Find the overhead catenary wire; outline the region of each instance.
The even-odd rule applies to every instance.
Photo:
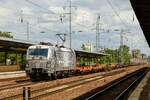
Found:
[[[115,14],[119,19],[126,29],[127,27],[128,29],[128,25],[126,25],[126,24],[122,19],[114,7],[110,1],[111,0],[106,0],[114,12]]]
[[[50,31],[56,33],[61,33],[58,31],[52,30],[48,28],[41,26],[39,26],[39,27],[48,31]]]
[[[51,11],[49,9],[43,6],[43,7],[35,2],[34,2],[34,0],[25,0],[25,1],[31,1],[32,3],[29,3],[39,8],[44,9],[42,11],[46,11],[46,14],[48,11],[49,13],[53,14],[53,13],[51,13]],[[48,28],[46,29],[46,28],[43,28],[43,30],[51,31],[51,32],[56,32],[55,30],[52,30]],[[121,17],[121,15],[119,15],[118,10],[116,11],[119,17],[120,16],[121,19],[122,19],[123,23],[127,24],[124,21],[123,18]],[[86,26],[86,24],[83,25],[79,25],[83,27],[85,26],[86,29],[89,29],[90,27]],[[8,9],[14,8],[13,6],[8,7]],[[38,29],[38,27],[36,28],[36,26],[35,25],[33,25],[35,28],[33,29],[34,32],[35,28]],[[17,12],[19,9],[18,8],[15,8],[15,9],[18,9],[16,12],[13,13],[17,13]],[[40,28],[45,27],[41,25],[41,27]],[[5,7],[3,4],[0,8],[3,6]],[[11,16],[10,19],[13,17]],[[16,19],[13,19],[13,21]],[[14,24],[14,22],[11,23]],[[109,2],[110,0],[108,0]],[[32,4],[33,2],[34,4]],[[30,27],[32,27],[32,25]],[[114,5],[111,5],[114,6]],[[113,7],[116,10],[115,8]],[[82,24],[82,23],[79,23]],[[79,24],[77,25],[78,26]],[[28,4],[27,2],[26,2]],[[8,17],[6,16],[6,17]],[[8,23],[8,24],[10,24]],[[4,1],[4,0],[3,0]],[[112,3],[111,3],[112,4]],[[34,4],[35,4],[35,5]],[[55,12],[54,12],[55,13]],[[56,14],[57,14],[57,13]],[[116,15],[116,14],[115,14]],[[17,18],[16,18],[17,19]],[[16,24],[16,23],[15,23]],[[2,26],[2,25],[1,25]],[[18,26],[18,25],[17,25]],[[125,25],[124,25],[125,26]],[[24,27],[25,28],[25,27]],[[40,30],[40,29],[39,30]]]
[[[125,9],[121,9],[117,3],[113,3],[113,4],[117,9],[118,7],[118,10],[124,11],[128,11],[126,10],[130,11],[131,14],[132,12],[132,17],[128,15],[129,16],[121,16],[123,17],[129,22],[130,21],[134,22],[134,18],[135,14],[130,4],[129,5],[127,10],[127,8]],[[129,17],[131,18],[128,18]],[[132,20],[129,20],[130,19]]]
[[[40,26],[40,27],[37,27],[36,24],[31,23],[29,24],[30,31],[32,34],[33,32],[31,32],[31,29],[32,29],[32,31],[36,31],[36,32],[39,31],[40,32],[41,30],[44,29],[44,31],[49,31],[49,32],[60,33],[58,31],[55,31],[47,28],[43,26],[42,27]],[[17,27],[20,26],[21,23],[20,22],[16,22],[14,20],[8,21],[8,20],[6,21],[7,23],[14,24],[13,26],[15,25],[15,27]],[[2,26],[2,25],[0,25],[0,28],[2,30],[3,29],[3,30],[6,29],[5,27]],[[26,29],[26,27],[22,27],[22,29],[21,30],[23,30]],[[27,23],[24,23],[22,25],[25,25],[26,26],[25,24]],[[10,31],[10,29],[7,28],[7,30],[9,30]],[[11,30],[15,28],[11,28]],[[14,32],[13,30],[12,32]],[[41,28],[39,29],[39,28]],[[15,24],[14,23],[15,23]],[[35,32],[34,33],[35,33]]]
[[[36,31],[36,32],[39,31],[40,32],[43,28],[45,30],[51,32],[59,33],[58,31],[56,31],[49,29],[43,26],[41,27],[41,26],[38,28],[37,26],[35,26],[36,24],[31,23],[29,24],[30,31],[31,33],[35,33],[35,32],[33,32],[33,30]],[[14,24],[15,23],[15,25],[17,27],[17,26],[20,26],[21,23],[18,22],[15,22],[11,20],[11,21],[9,21],[7,20],[7,23],[11,23],[11,24]],[[6,29],[5,27],[0,26],[0,29]],[[26,29],[26,27],[22,27],[23,28],[22,30]],[[32,32],[31,32],[31,29],[32,29]],[[41,29],[38,29],[41,28]],[[24,25],[25,23],[23,25]],[[14,26],[14,25],[13,25]],[[8,28],[7,29],[8,29]],[[12,30],[12,29],[11,29]]]
[[[124,28],[129,28],[129,27],[122,19],[112,4],[110,0],[106,0],[116,15],[116,17],[117,15],[123,25],[126,27]],[[132,18],[133,23],[135,20],[135,14],[136,13],[132,12],[133,15]],[[124,18],[126,17],[124,16],[123,16]],[[137,45],[136,47],[138,47]],[[117,7],[117,6],[116,5],[116,7]],[[131,7],[130,8],[131,10]],[[120,10],[120,9],[119,8],[119,10]],[[133,11],[133,10],[132,9],[132,11]],[[127,18],[126,19],[127,21]]]
[[[59,15],[57,13],[53,12],[53,11],[43,7],[38,4],[37,4],[30,0],[24,0],[27,2],[37,7],[47,11],[52,14],[54,14]]]

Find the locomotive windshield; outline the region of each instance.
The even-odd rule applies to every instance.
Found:
[[[39,57],[37,56],[47,57],[48,55],[48,49],[29,49],[28,51],[28,55],[31,56],[36,56]]]

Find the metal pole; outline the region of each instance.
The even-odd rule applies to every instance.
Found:
[[[5,51],[5,65],[7,65],[7,57],[8,53],[9,52]]]
[[[31,96],[31,87],[23,87],[23,100],[30,100]]]
[[[97,29],[97,23],[96,25],[96,52],[98,52],[98,36],[97,31],[98,27]]]
[[[27,39],[29,42],[29,22],[27,22]]]
[[[18,55],[16,51],[16,66],[18,63]]]
[[[123,29],[122,31],[121,29],[120,38],[120,63],[122,66],[123,62],[123,47],[122,48],[121,46],[123,46]]]
[[[100,15],[98,15],[98,31],[97,29],[98,33],[98,49],[100,49]]]
[[[70,49],[72,46],[72,7],[71,0],[70,0],[69,7],[69,15],[70,13],[69,20],[69,31],[70,37],[69,35],[70,41]]]
[[[99,27],[100,15],[98,15],[96,25],[96,49],[97,53],[99,50],[100,44],[99,46],[100,42],[99,44],[100,40],[100,34],[99,29],[100,31]]]
[[[31,87],[27,87],[28,91],[27,90],[28,94],[28,100],[30,100],[31,96]]]
[[[23,87],[23,100],[26,100],[26,89],[27,88]]]

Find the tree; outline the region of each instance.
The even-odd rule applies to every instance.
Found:
[[[150,57],[149,55],[147,59],[148,63],[150,63]]]
[[[0,37],[13,38],[13,35],[12,37],[11,32],[4,32],[0,31]]]
[[[84,49],[85,51],[85,45],[83,43],[81,47],[83,51]]]
[[[4,52],[0,52],[0,65],[6,64],[5,63],[5,53]]]
[[[129,51],[129,47],[125,45],[120,46],[118,49],[116,49],[114,50],[106,48],[104,51],[104,53],[109,54],[110,54],[110,56],[106,56],[102,57],[102,60],[101,58],[100,63],[106,64],[113,63],[119,63],[121,60],[122,59],[122,64],[126,64],[125,65],[130,63],[131,54],[130,56]],[[122,58],[121,57],[122,55]]]
[[[105,63],[103,64],[110,63],[118,63],[118,50],[117,49],[115,50],[110,49],[107,48],[103,51],[105,52],[103,53],[110,54],[110,56],[106,56],[102,57],[101,61],[99,62],[101,63]]]
[[[129,47],[127,45],[123,45],[119,47],[119,52],[120,56],[122,56],[122,63],[126,65],[126,64],[130,64],[130,60],[131,56],[129,53]],[[119,58],[121,59],[121,57]]]

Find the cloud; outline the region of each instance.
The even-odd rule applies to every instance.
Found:
[[[25,7],[21,8],[23,14],[26,15],[33,15],[34,14],[32,10],[33,9],[31,9],[28,7]]]
[[[99,13],[101,17],[100,24],[101,29],[108,30],[109,28],[110,32],[108,33],[102,33],[102,30],[100,37],[101,45],[106,47],[117,48],[119,45],[119,41],[120,37],[118,32],[113,32],[114,29],[123,29],[131,32],[130,33],[126,35],[129,40],[124,42],[132,48],[138,48],[142,50],[143,52],[150,53],[146,43],[145,44],[145,39],[142,31],[136,18],[136,16],[134,22],[133,19],[133,15],[134,13],[131,7],[129,0],[110,0],[114,8],[117,12],[121,18],[123,22],[128,26],[126,28],[114,12],[111,7],[106,0],[72,0],[72,4],[76,9],[72,8],[72,31],[76,32],[72,34],[74,48],[79,49],[81,49],[81,45],[89,40],[95,45],[96,33],[96,29],[95,31],[97,16]],[[62,33],[68,33],[69,31],[69,22],[68,24],[69,17],[68,15],[64,13],[68,13],[68,7],[64,9],[64,6],[68,6],[69,4],[68,0],[27,0],[30,1],[40,6],[33,5],[32,3],[28,2],[25,0],[1,0],[0,3],[0,30],[5,31],[9,31],[13,32],[14,37],[17,38],[22,39],[26,39],[27,23],[28,21],[30,24],[30,40],[35,41],[49,41],[53,43],[56,43],[57,39],[55,35],[55,34],[59,32]],[[20,23],[21,14],[21,10],[23,10],[23,16],[25,21],[24,23]],[[69,46],[69,39],[67,36],[67,39],[66,46]],[[64,14],[66,16],[62,17],[63,13]],[[63,18],[62,23],[61,21],[61,17]],[[43,31],[46,33],[41,33],[41,31]],[[131,45],[133,42],[134,46]],[[57,14],[50,13],[53,12]],[[78,32],[79,30],[83,32]]]

